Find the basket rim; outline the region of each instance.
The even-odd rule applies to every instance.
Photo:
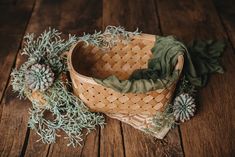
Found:
[[[79,78],[81,82],[85,82],[96,85],[101,85],[99,84],[92,79],[94,78],[84,75],[83,75],[77,72],[74,68],[72,62],[72,55],[76,46],[80,43],[83,43],[83,41],[79,41],[77,42],[73,45],[72,46],[69,50],[67,54],[67,60],[68,68],[69,72],[73,74],[74,75],[75,75]],[[137,35],[132,38],[137,39],[144,39],[146,40],[155,41],[156,35],[148,34],[146,34],[142,33],[141,35]],[[180,74],[182,71],[184,63],[184,59],[183,55],[179,55],[178,58],[177,64],[175,65],[175,69],[180,70]]]

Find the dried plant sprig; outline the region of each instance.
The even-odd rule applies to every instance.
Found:
[[[66,135],[65,139],[69,140],[68,146],[71,145],[75,147],[76,145],[81,143],[83,134],[82,132],[85,128],[88,133],[92,130],[98,125],[103,126],[104,124],[104,117],[97,113],[93,113],[89,112],[84,103],[72,94],[73,93],[68,92],[64,85],[64,82],[57,80],[49,90],[51,91],[44,95],[47,101],[47,109],[37,107],[41,104],[37,104],[37,102],[33,102],[34,107],[30,111],[30,117],[29,124],[30,128],[34,129],[39,136],[41,141],[45,143],[54,143],[56,140],[56,136],[60,136],[57,134],[59,130],[65,131]],[[44,114],[49,111],[54,118],[50,120]]]
[[[94,34],[85,34],[81,37],[78,37],[78,40],[83,41],[88,44],[90,44],[98,47],[103,49],[107,49],[112,47],[116,45],[118,42],[122,42],[125,44],[129,42],[132,36],[138,35],[142,33],[138,31],[138,29],[135,30],[137,31],[132,32],[126,31],[124,27],[118,26],[119,27],[113,26],[107,26],[104,32],[98,31],[100,32],[95,31]]]
[[[40,101],[36,101],[32,100],[33,105],[30,111],[29,127],[37,132],[40,136],[40,140],[46,143],[51,143],[55,142],[57,136],[59,131],[63,131],[68,136],[66,137],[69,141],[69,145],[75,146],[81,142],[83,134],[81,130],[86,129],[88,133],[90,130],[95,129],[95,126],[104,124],[104,117],[97,113],[92,113],[88,110],[80,99],[76,98],[73,94],[69,92],[64,84],[65,82],[61,81],[59,76],[60,76],[62,72],[66,72],[66,60],[62,57],[62,53],[68,50],[70,46],[77,41],[77,37],[70,35],[68,41],[60,38],[61,33],[54,29],[50,29],[44,32],[38,37],[34,37],[34,34],[30,34],[26,35],[25,40],[24,46],[22,54],[28,55],[28,60],[17,69],[14,69],[11,74],[12,78],[11,81],[14,91],[19,93],[20,98],[28,96],[31,97],[32,93],[26,82],[25,76],[27,72],[32,65],[39,64],[44,64],[49,66],[53,71],[55,75],[55,79],[53,84],[45,91],[41,92],[43,98],[45,98],[47,104],[44,104],[45,107],[41,107]],[[53,118],[47,117],[48,112]]]
[[[187,93],[192,96],[195,96],[197,92],[197,90],[195,86],[190,83],[188,79],[184,76],[183,78],[182,76],[182,78],[178,84],[178,87],[176,91],[176,95],[179,95],[183,93]]]
[[[57,30],[49,28],[49,30],[45,30],[42,34],[37,37],[33,34],[27,34],[24,38],[24,47],[22,51],[22,55],[27,55],[28,59],[25,63],[21,65],[19,69],[14,69],[11,74],[12,77],[11,81],[13,88],[13,90],[19,92],[20,98],[28,96],[31,97],[32,91],[27,82],[33,83],[31,79],[27,79],[26,74],[28,74],[30,69],[33,65],[45,65],[47,68],[43,70],[50,69],[50,73],[53,73],[53,83],[48,86],[41,85],[41,80],[47,83],[44,76],[40,72],[39,85],[43,87],[41,93],[47,104],[44,104],[42,108],[40,102],[32,100],[32,107],[30,110],[29,127],[34,130],[40,137],[39,141],[46,143],[54,143],[60,130],[66,133],[66,137],[69,141],[68,145],[76,146],[76,145],[81,143],[83,135],[82,130],[86,130],[89,132],[94,129],[97,125],[104,126],[104,117],[98,113],[91,113],[81,100],[68,91],[64,82],[58,77],[63,73],[67,71],[66,64],[66,59],[62,57],[63,52],[67,51],[71,45],[78,41],[83,41],[89,44],[102,48],[110,48],[120,42],[126,43],[130,40],[132,36],[140,34],[137,29],[135,32],[128,32],[122,27],[108,26],[104,32],[96,32],[93,34],[85,34],[81,37],[71,36],[70,34],[67,40],[61,39],[61,33]]]
[[[143,128],[144,132],[147,134],[155,136],[156,133],[160,133],[165,131],[164,129],[171,128],[173,128],[175,124],[178,124],[175,121],[173,113],[172,105],[170,103],[165,109],[163,112],[160,111],[155,114],[151,120],[152,122],[152,127],[147,128]]]
[[[46,29],[41,35],[40,35],[36,38],[34,34],[27,34],[24,38],[24,47],[22,51],[22,54],[24,54],[28,56],[29,57],[28,60],[32,62],[38,63],[41,62],[46,63],[44,62],[49,61],[52,59],[56,57],[60,57],[61,56],[63,52],[67,51],[70,47],[71,45],[77,41],[77,37],[69,34],[69,38],[66,40],[65,40],[61,38],[61,34],[58,30],[49,28],[48,32]]]
[[[163,127],[171,127],[175,122],[175,121],[172,109],[172,105],[170,103],[163,112],[157,112],[155,116],[154,116],[152,120],[156,131],[160,131]]]

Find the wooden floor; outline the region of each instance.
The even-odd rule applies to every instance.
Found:
[[[223,157],[234,156],[235,152],[235,58],[234,50],[235,46],[235,0],[132,0],[32,0],[0,0],[0,114],[0,157],[6,157],[25,156],[40,157],[81,156],[88,157],[92,156],[109,157],[145,157],[172,156],[201,157]],[[35,133],[27,128],[28,112],[30,105],[29,101],[21,101],[17,98],[17,94],[12,92],[12,88],[9,84],[11,70],[19,60],[18,54],[21,48],[22,38],[26,33],[31,32],[39,33],[50,26],[58,29],[62,31],[66,34],[70,33],[80,35],[84,32],[92,32],[96,29],[99,30],[103,29],[108,25],[120,25],[124,26],[129,30],[135,30],[138,26],[143,32],[152,34],[165,35],[174,35],[187,42],[193,39],[225,39],[227,42],[227,48],[224,54],[223,60],[223,64],[226,69],[226,73],[222,75],[217,74],[211,77],[210,83],[200,93],[198,112],[194,118],[171,131],[164,140],[157,140],[134,129],[128,125],[112,119],[107,118],[107,124],[104,129],[98,129],[86,137],[84,146],[75,148],[67,147],[63,138],[59,138],[56,144],[46,145],[35,141],[39,138]]]

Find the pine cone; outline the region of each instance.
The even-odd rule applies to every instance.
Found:
[[[46,63],[49,64],[52,70],[58,72],[59,73],[64,70],[66,69],[64,65],[62,60],[58,57],[56,57],[48,59]]]
[[[190,117],[194,116],[195,108],[196,107],[194,98],[192,97],[188,94],[180,94],[180,95],[176,97],[174,101],[173,112],[176,120],[179,120],[183,122],[190,119]]]
[[[36,90],[43,91],[47,90],[53,83],[54,79],[54,74],[49,66],[44,64],[33,64],[26,72],[25,79],[26,83],[31,90],[36,91]]]

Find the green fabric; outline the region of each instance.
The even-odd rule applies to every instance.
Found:
[[[148,69],[139,69],[133,72],[133,73],[128,80],[120,80],[114,75],[108,77],[104,79],[93,78],[96,82],[106,87],[114,89],[114,90],[122,93],[126,93],[130,92],[135,93],[144,93],[150,91],[169,87],[173,82],[179,78],[179,71],[174,69],[178,59],[178,55],[184,55],[184,68],[183,72],[186,77],[190,82],[193,85],[201,87],[205,85],[207,81],[208,74],[213,72],[217,72],[222,73],[223,69],[219,64],[218,60],[224,48],[224,43],[220,42],[206,41],[208,42],[199,41],[195,41],[190,44],[188,50],[184,44],[176,40],[174,37],[170,36],[164,37],[156,36],[155,46],[151,50],[153,54],[152,57],[148,62]]]
[[[209,73],[210,74],[215,72],[219,73],[223,73],[224,72],[223,68],[220,64],[219,59],[225,47],[225,43],[221,41],[212,41],[214,40],[202,41],[198,40],[191,42],[188,46],[188,54],[186,59],[185,57],[184,73],[186,77],[190,82],[193,86],[201,87],[205,86],[208,80]]]

